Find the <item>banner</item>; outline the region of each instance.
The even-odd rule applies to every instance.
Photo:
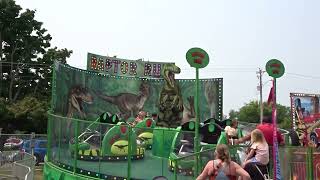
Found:
[[[297,123],[300,121],[305,122],[303,123],[310,124],[315,123],[319,118],[320,120],[320,109],[319,102],[320,94],[314,94],[294,93],[290,93],[291,102],[291,106],[292,118],[294,123],[294,127],[297,127]]]
[[[87,70],[92,71],[99,72],[112,75],[121,76],[148,77],[159,78],[161,75],[161,70],[164,64],[175,64],[173,63],[155,62],[143,61],[142,59],[136,60],[132,60],[122,59],[114,57],[103,56],[90,53],[88,53],[87,58]]]
[[[160,103],[159,103],[160,97],[163,93],[166,81],[162,79],[153,79],[119,76],[115,76],[78,69],[67,65],[56,63],[55,72],[56,75],[54,79],[53,106],[54,113],[63,115],[64,116],[92,120],[96,118],[102,113],[107,111],[111,113],[120,113],[127,118],[134,118],[140,109],[148,112],[151,114],[159,114]],[[204,79],[200,81],[200,103],[201,105],[200,110],[201,120],[203,121],[208,118],[213,117],[222,120],[222,95],[223,83],[222,78],[216,78],[214,79]],[[182,100],[183,110],[181,113],[181,121],[187,121],[194,117],[194,110],[195,80],[181,79],[177,79],[176,81],[180,88]]]

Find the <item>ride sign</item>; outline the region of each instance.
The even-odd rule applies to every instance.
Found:
[[[266,70],[269,75],[269,76],[273,77],[272,100],[272,111],[273,131],[273,160],[274,164],[273,173],[273,179],[276,180],[281,180],[281,172],[280,165],[278,148],[277,135],[277,125],[276,96],[276,78],[282,77],[285,71],[285,70],[284,66],[282,62],[276,59],[270,59],[266,64]]]
[[[209,57],[207,53],[207,52],[200,48],[192,48],[188,50],[186,54],[186,58],[191,67],[198,68],[203,68],[207,66],[209,62]]]
[[[284,66],[282,62],[276,59],[272,59],[268,61],[266,65],[266,70],[269,75],[270,76],[274,78],[278,78],[282,76],[284,74],[285,70]]]

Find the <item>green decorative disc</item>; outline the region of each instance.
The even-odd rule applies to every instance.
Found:
[[[198,68],[202,68],[206,67],[209,63],[209,57],[207,53],[207,52],[200,48],[192,48],[188,50],[186,54],[186,58],[191,67]]]
[[[266,70],[269,75],[270,76],[275,78],[279,78],[279,77],[283,76],[284,72],[285,72],[285,68],[282,62],[276,59],[272,59],[268,61],[266,65]]]
[[[208,131],[211,133],[215,131],[215,125],[214,124],[210,124],[208,127]]]
[[[190,122],[189,125],[189,130],[193,130],[195,127],[195,123],[194,122]]]

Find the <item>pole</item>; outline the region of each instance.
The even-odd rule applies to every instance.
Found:
[[[197,153],[199,152],[199,126],[200,122],[199,113],[199,68],[196,68],[196,99],[195,97],[196,104],[195,108],[196,114],[195,131],[194,152]],[[197,176],[199,173],[199,154],[196,155],[195,168],[195,173],[193,173]]]
[[[263,107],[262,92],[262,71],[259,67],[259,84],[260,98],[260,123],[262,123],[263,117]]]
[[[128,133],[128,157],[127,172],[127,179],[129,179],[130,180],[131,176],[131,164],[132,152],[133,154],[132,149],[132,140],[131,142],[132,131],[131,126],[127,126],[129,132]],[[121,126],[120,127],[121,129]]]
[[[0,97],[2,97],[2,83],[3,79],[2,64],[2,33],[0,30]]]
[[[277,134],[277,117],[276,100],[276,78],[274,78],[273,81],[273,92],[272,111],[273,129],[273,179],[276,180],[280,179],[281,178],[280,165],[278,153],[278,149]]]

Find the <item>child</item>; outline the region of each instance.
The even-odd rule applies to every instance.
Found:
[[[269,148],[267,143],[262,132],[258,129],[256,129],[251,132],[251,141],[252,145],[251,145],[249,153],[243,165],[243,167],[248,163],[255,162],[253,163],[258,163],[263,165],[267,165],[269,162]]]
[[[131,124],[131,126],[134,126],[140,122],[144,120],[144,119],[147,115],[147,112],[143,111],[140,111],[137,115],[135,119]]]
[[[237,137],[237,131],[238,123],[237,119],[233,119],[230,126],[226,126],[225,129],[226,134],[231,138]]]
[[[230,126],[226,126],[225,129],[226,134],[229,144],[230,142],[232,146],[234,144],[233,140],[236,139],[238,139],[238,133],[237,131],[238,123],[237,119],[233,119]]]

